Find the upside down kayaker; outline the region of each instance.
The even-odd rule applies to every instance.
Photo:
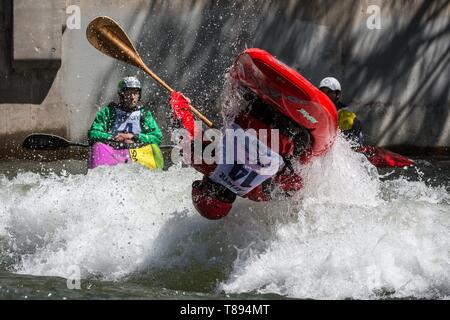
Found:
[[[329,150],[335,140],[338,128],[336,108],[328,97],[294,70],[280,62],[268,53],[259,49],[248,49],[237,58],[230,71],[232,88],[241,94],[243,107],[225,129],[242,132],[250,145],[257,146],[253,151],[247,145],[232,142],[230,147],[229,140],[225,134],[220,149],[224,156],[231,153],[230,149],[247,148],[240,156],[233,153],[232,162],[208,164],[202,162],[191,165],[205,176],[192,184],[192,199],[195,207],[201,215],[209,219],[220,219],[229,213],[237,196],[256,201],[269,201],[275,190],[288,194],[299,190],[302,186],[302,179],[294,169],[298,163],[307,164],[312,158],[320,156]],[[194,119],[189,107],[189,101],[180,92],[173,92],[170,101],[176,123],[187,130],[191,139],[201,138],[200,129],[195,126]],[[248,159],[257,156],[265,160],[249,163]],[[202,141],[203,147],[208,146],[208,141]],[[278,139],[269,138],[274,136]]]

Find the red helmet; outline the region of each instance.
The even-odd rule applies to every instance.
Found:
[[[203,180],[194,181],[192,185],[192,199],[194,206],[202,216],[210,220],[218,220],[224,217],[229,213],[236,198],[236,195],[224,187],[215,183],[210,179],[205,177]]]

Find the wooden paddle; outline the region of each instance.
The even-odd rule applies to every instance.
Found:
[[[72,146],[81,147],[88,147],[91,145],[80,143],[72,142],[62,137],[51,134],[47,134],[40,133],[36,134],[32,134],[26,137],[26,138],[22,144],[22,148],[33,150],[58,150],[67,148]],[[159,147],[162,150],[170,150],[176,146],[168,145],[163,145]],[[136,145],[132,147],[139,147],[139,145]]]
[[[86,147],[90,146],[87,144],[75,143],[61,137],[51,134],[43,134],[40,133],[36,134],[32,134],[26,137],[22,144],[22,148],[33,150],[58,150],[67,148],[71,146]]]
[[[86,32],[88,41],[97,49],[103,53],[113,58],[135,66],[141,69],[145,72],[170,93],[175,91],[153,72],[145,64],[125,32],[114,20],[108,17],[103,16],[95,18],[88,26]],[[209,127],[213,127],[213,123],[202,114],[198,110],[192,106],[190,106],[193,113]]]

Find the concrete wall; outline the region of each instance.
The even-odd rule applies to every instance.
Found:
[[[325,76],[332,75],[340,78],[344,88],[344,100],[351,103],[364,123],[364,129],[369,143],[387,146],[397,145],[423,147],[450,147],[449,100],[448,80],[450,73],[450,0],[404,0],[343,0],[339,1],[319,0],[251,1],[171,0],[107,0],[87,1],[13,0],[28,3],[28,10],[21,4],[21,19],[29,15],[29,21],[36,24],[36,34],[31,38],[28,30],[14,33],[14,4],[12,0],[4,0],[0,5],[0,140],[0,153],[4,155],[28,133],[40,131],[61,134],[73,140],[85,140],[87,130],[100,107],[115,98],[116,84],[123,75],[136,74],[144,80],[144,100],[149,101],[159,123],[165,128],[168,95],[137,68],[125,65],[101,54],[89,45],[85,37],[86,26],[95,17],[101,15],[111,16],[122,25],[151,69],[173,87],[191,97],[197,107],[214,120],[218,120],[216,101],[223,87],[226,71],[237,54],[247,47],[261,47],[298,70],[315,84]],[[22,56],[18,65],[12,44],[32,41],[44,48],[44,60],[31,50],[29,59]],[[71,16],[64,11],[70,5],[77,5],[81,10],[81,29],[71,29],[62,25]],[[367,27],[368,5],[378,5],[381,9],[381,29],[372,30]],[[53,31],[60,28],[62,37],[58,40]],[[58,65],[58,42],[60,41],[61,57]],[[51,63],[47,67],[43,60]]]

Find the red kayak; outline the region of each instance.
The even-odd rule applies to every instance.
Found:
[[[227,131],[241,132],[241,140],[224,134],[220,152],[226,157],[231,154],[231,160],[208,163],[202,158],[191,161],[191,165],[205,176],[193,183],[192,198],[194,206],[201,215],[212,220],[223,218],[229,213],[237,196],[256,201],[270,201],[275,193],[289,195],[302,188],[302,177],[294,170],[296,162],[305,163],[326,153],[334,143],[338,133],[338,120],[336,108],[327,96],[297,72],[281,62],[265,51],[254,48],[245,51],[237,57],[230,70],[232,90],[243,93],[241,103],[245,105],[227,126]],[[195,137],[195,130],[189,126],[192,115],[180,112],[189,108],[188,103],[179,93],[172,93],[170,103],[172,108],[191,135]],[[203,142],[203,148],[207,149],[209,141]],[[253,162],[247,159],[260,159]],[[244,151],[235,153],[234,149]]]
[[[390,151],[383,148],[371,146],[365,146],[357,149],[356,151],[364,154],[373,165],[377,167],[407,167],[413,165],[414,161],[406,157],[396,153]]]
[[[263,50],[254,48],[247,50],[239,56],[232,68],[230,73],[235,85],[244,86],[250,89],[261,99],[268,104],[275,107],[277,111],[283,114],[299,125],[307,129],[312,138],[312,144],[308,159],[301,159],[307,162],[309,158],[323,155],[333,144],[337,134],[337,111],[334,105],[328,97],[297,72]]]

